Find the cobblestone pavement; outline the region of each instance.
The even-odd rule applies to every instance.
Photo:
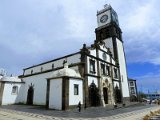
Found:
[[[152,120],[160,120],[160,114],[158,114],[153,116],[149,119]]]
[[[0,120],[65,120],[63,119],[71,120],[75,119],[80,120],[84,119],[89,120],[94,120],[92,119],[99,120],[116,120],[114,119],[121,120],[136,120],[140,119],[145,115],[149,113],[149,111],[154,110],[160,109],[160,106],[152,105],[135,106],[125,107],[127,108],[112,109],[100,108],[102,107],[95,108],[91,108],[84,110],[81,113],[77,112],[77,110],[67,111],[63,111],[47,110],[43,109],[45,108],[41,108],[38,106],[30,106],[18,105],[14,105],[12,106],[6,106],[0,107]]]

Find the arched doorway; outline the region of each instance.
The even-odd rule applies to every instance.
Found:
[[[32,83],[31,86],[29,86],[27,97],[27,104],[29,105],[33,105],[33,102],[34,90]]]
[[[100,99],[99,90],[96,86],[94,82],[93,81],[89,87],[89,101],[91,106],[96,106],[100,105]]]
[[[115,91],[115,97],[116,103],[121,103],[122,101],[121,91],[120,90],[116,84]]]
[[[104,100],[105,104],[108,104],[108,88],[104,87],[103,86],[103,90]]]

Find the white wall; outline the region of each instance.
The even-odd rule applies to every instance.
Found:
[[[127,73],[126,66],[126,62],[124,54],[123,44],[120,40],[116,39],[117,43],[118,55],[120,68],[121,78],[122,83],[122,87],[123,97],[129,97],[129,93],[128,82]]]
[[[90,55],[95,56],[96,56],[96,49],[90,49]]]
[[[73,69],[78,73],[79,73],[79,69],[78,64],[77,66],[69,67],[69,68]]]
[[[46,91],[47,83],[46,78],[49,78],[51,76],[52,72],[47,72],[49,73],[46,73],[35,75],[28,77],[23,78],[23,79],[25,83],[24,98],[25,104],[27,100],[27,97],[28,91],[30,84],[31,86],[31,82],[34,86],[34,91],[33,104],[38,105],[46,105]]]
[[[78,104],[80,100],[82,105],[83,103],[83,90],[82,92],[83,88],[83,85],[82,80],[81,80],[70,78],[69,81],[69,105],[78,105]],[[74,84],[80,85],[79,86],[79,91],[78,89],[79,93],[78,95],[74,95]]]
[[[104,52],[103,52],[99,50],[99,58],[107,62],[110,62],[110,56],[109,55],[105,53],[106,54],[106,60],[103,59],[103,56]],[[104,50],[107,52],[105,48]]]
[[[114,54],[113,49],[113,42],[111,37],[109,38],[108,38],[104,40],[105,44],[106,47],[109,48],[110,48],[110,50],[114,58],[114,56],[113,52]]]
[[[2,100],[2,105],[5,105],[18,103],[23,102],[21,94],[19,94],[21,89],[20,89],[22,84],[24,83],[5,83],[4,88]],[[13,86],[17,86],[18,88],[18,93],[16,94],[17,93],[13,94],[12,91]]]
[[[52,109],[62,110],[62,78],[58,79],[50,80],[50,86],[49,101],[49,108]]]
[[[66,60],[67,60],[69,66],[71,64],[80,62],[80,60],[81,54],[77,53],[79,54],[75,54],[75,55],[64,58],[51,62],[37,66],[36,66],[32,68],[31,68],[25,70],[24,75],[26,75],[31,74],[31,70],[33,70],[33,73],[41,72],[41,67],[43,67],[43,71],[52,69],[52,64],[54,64],[54,68],[61,67],[63,67],[63,61]]]
[[[22,85],[18,88],[19,90],[18,95],[16,99],[16,103],[25,103],[24,98],[24,93],[25,87],[25,83],[21,84]]]

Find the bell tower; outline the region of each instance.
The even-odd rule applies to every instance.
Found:
[[[128,80],[126,66],[126,62],[124,50],[122,36],[122,32],[119,26],[118,16],[116,12],[114,10],[110,5],[105,5],[103,9],[99,11],[97,11],[97,22],[98,26],[95,30],[96,36],[96,41],[104,41],[106,46],[106,47],[110,48],[112,54],[114,59],[118,61],[120,69],[121,80],[122,88],[123,97],[127,99],[129,97]]]
[[[122,32],[119,26],[118,16],[117,14],[110,5],[105,5],[103,10],[97,11],[97,17],[98,29],[97,27],[95,31],[96,33],[96,39],[97,41],[101,41],[103,40],[106,44],[106,46],[110,48],[113,56],[116,59],[118,59],[116,43],[116,40],[115,39],[118,38],[121,42],[122,40]],[[113,40],[108,39],[110,38],[114,39]]]

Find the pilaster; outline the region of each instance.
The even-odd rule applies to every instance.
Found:
[[[62,110],[66,110],[69,109],[69,77],[63,77],[62,80]]]

